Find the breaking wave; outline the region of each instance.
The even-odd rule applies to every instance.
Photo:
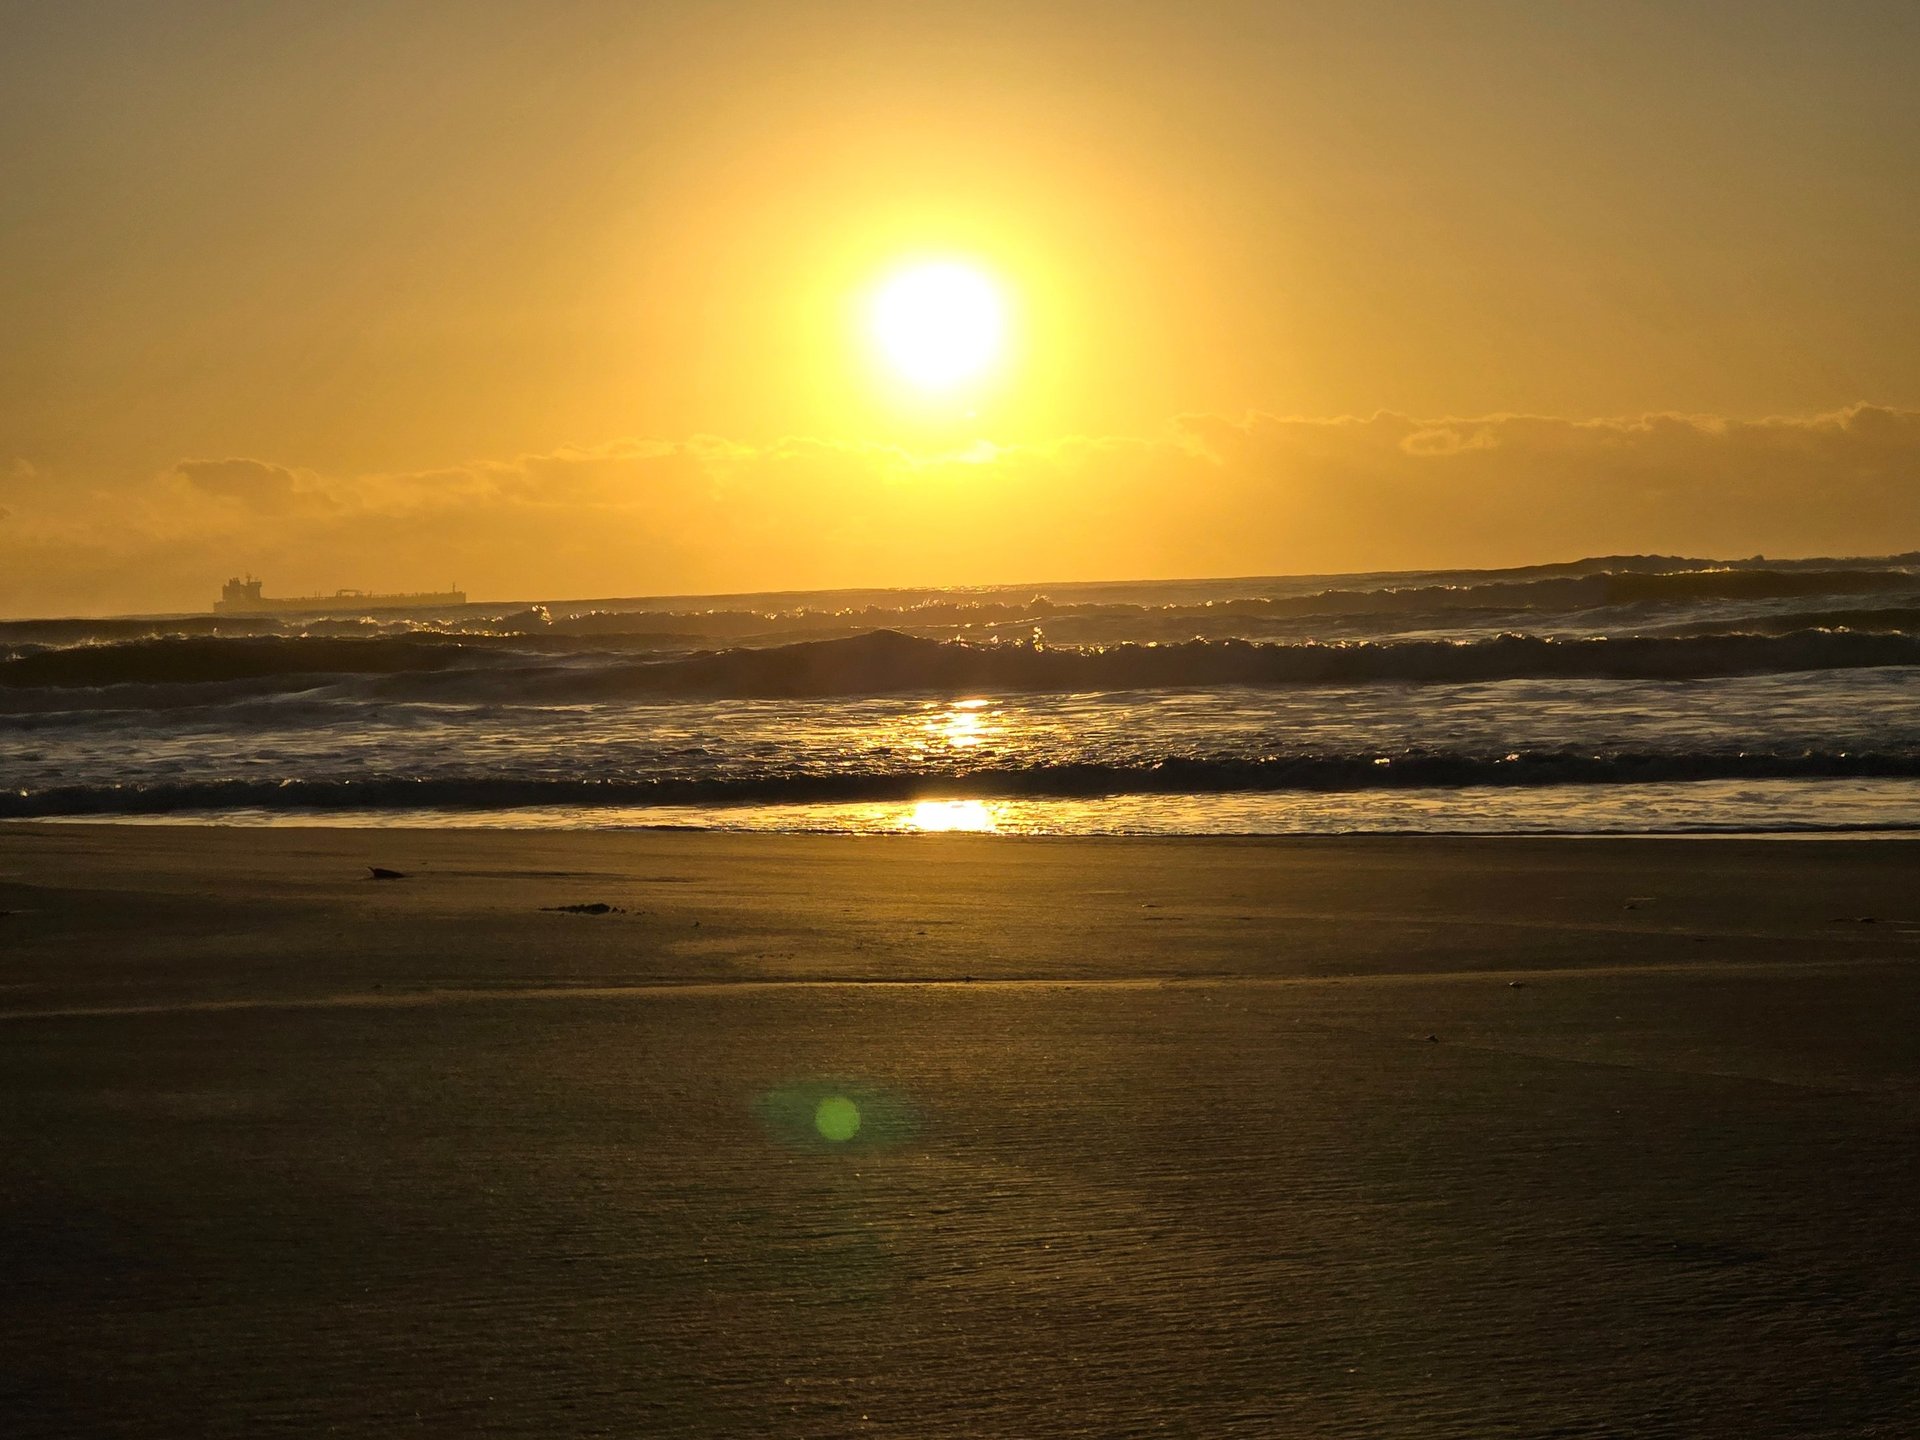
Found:
[[[1425,752],[1396,755],[1317,755],[1242,757],[1168,757],[1138,764],[1064,763],[902,773],[765,771],[743,774],[574,779],[494,775],[270,780],[235,779],[94,785],[59,785],[0,792],[0,820],[88,815],[146,815],[201,811],[500,810],[552,806],[612,807],[744,803],[808,803],[946,798],[1084,798],[1128,794],[1226,794],[1240,792],[1344,792],[1441,788],[1623,785],[1713,780],[1906,779],[1920,777],[1920,752],[1861,753],[1808,751],[1796,753],[1603,754],[1540,752],[1494,756]]]
[[[472,703],[493,701],[555,703],[663,698],[792,698],[916,693],[1094,692],[1225,685],[1280,686],[1465,683],[1519,679],[1672,679],[1920,665],[1920,634],[1812,628],[1781,634],[1654,635],[1568,638],[1513,633],[1466,641],[1422,639],[1286,643],[1214,640],[1076,648],[934,640],[883,630],[850,637],[641,660],[622,655],[574,654],[561,662],[505,644],[419,637],[154,640],[44,651],[0,661],[0,709],[127,707],[182,702],[201,686],[229,685],[249,695],[353,682],[377,698]]]

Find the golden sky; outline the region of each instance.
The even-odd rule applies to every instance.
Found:
[[[462,583],[478,598],[1521,563],[1601,550],[1877,551],[1920,546],[1920,8],[1904,3],[995,3],[75,4],[6,7],[0,89],[0,613],[204,607],[228,572],[250,566],[276,591]],[[926,256],[962,258],[992,277],[1007,305],[1006,350],[977,384],[921,396],[878,368],[861,307],[889,271]]]

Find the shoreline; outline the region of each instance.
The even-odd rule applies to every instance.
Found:
[[[97,824],[131,826],[616,833],[815,834],[974,833],[1011,836],[1156,838],[1190,836],[1258,838],[1369,837],[1566,837],[1810,835],[1889,835],[1920,831],[1920,779],[1798,779],[1744,782],[1702,780],[1529,787],[1453,787],[1339,791],[1281,790],[1119,793],[1101,796],[977,796],[946,794],[868,801],[598,802],[511,805],[379,803],[342,807],[314,804],[160,806],[139,804],[130,810],[80,808],[57,814],[18,813],[0,818],[0,824]]]
[[[311,832],[430,833],[476,835],[709,835],[811,839],[876,839],[909,842],[960,835],[998,842],[1063,844],[1112,841],[1164,844],[1235,841],[1280,844],[1352,841],[1510,842],[1515,841],[1907,841],[1920,839],[1920,820],[1910,825],[1870,824],[1768,829],[1526,830],[1506,831],[1442,830],[1223,831],[1219,832],[878,830],[720,827],[665,822],[576,826],[474,822],[458,814],[443,821],[393,821],[373,815],[326,820],[307,816],[246,818],[138,814],[45,816],[22,820],[0,820],[0,833],[47,828],[158,829]]]
[[[463,836],[473,838],[503,836],[609,838],[645,836],[708,837],[728,842],[866,840],[931,842],[1053,844],[1103,843],[1158,845],[1167,843],[1250,844],[1280,847],[1380,843],[1416,845],[1463,842],[1524,845],[1539,841],[1568,841],[1606,845],[1645,841],[1715,840],[1744,841],[1808,838],[1847,840],[1898,839],[1920,834],[1920,825],[1845,829],[1572,831],[1436,831],[1412,830],[1251,832],[1093,832],[917,830],[777,830],[717,829],[689,824],[637,824],[599,828],[548,825],[462,824],[460,812],[447,812],[447,823],[411,825],[354,822],[343,817],[339,823],[291,814],[260,817],[262,823],[240,823],[230,817],[175,814],[73,815],[0,818],[0,844],[9,836],[91,829],[110,833],[178,829],[205,832],[279,833],[314,836],[370,834]],[[369,811],[363,814],[375,820],[385,812]]]

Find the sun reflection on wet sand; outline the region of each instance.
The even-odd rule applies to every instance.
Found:
[[[959,831],[989,833],[998,832],[999,826],[994,806],[979,800],[918,801],[913,807],[905,828],[925,832]]]

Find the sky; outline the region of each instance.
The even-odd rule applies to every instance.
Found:
[[[1920,545],[1920,8],[1908,3],[1363,3],[806,3],[36,3],[0,5],[0,614],[205,609],[228,574],[251,569],[276,593],[463,586],[477,599],[1514,565],[1593,553],[1882,553]],[[863,307],[883,277],[926,257],[958,259],[991,279],[1006,308],[1005,349],[958,390],[921,394],[877,360]]]

